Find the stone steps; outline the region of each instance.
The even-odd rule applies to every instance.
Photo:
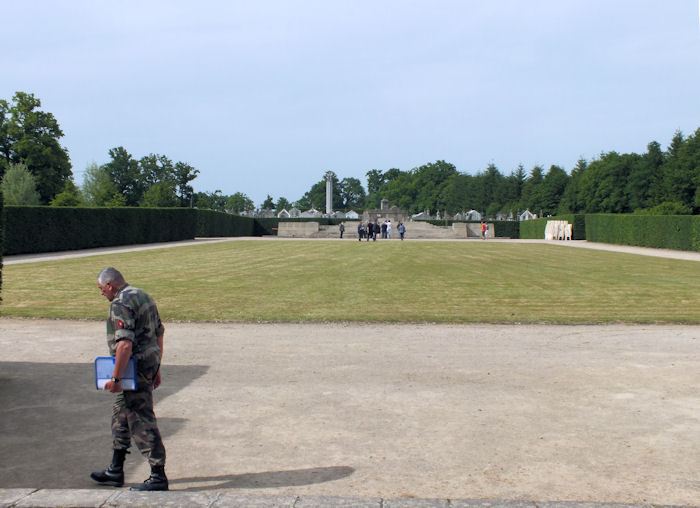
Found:
[[[466,228],[464,224],[455,224],[456,227],[448,226],[437,226],[423,222],[410,222],[405,224],[406,228],[406,238],[423,239],[467,239]],[[315,238],[339,238],[339,225],[319,225],[318,232],[313,233],[310,237]],[[357,239],[357,221],[350,221],[345,223],[345,228],[344,239],[347,238]],[[395,225],[392,229],[392,240],[400,238]]]

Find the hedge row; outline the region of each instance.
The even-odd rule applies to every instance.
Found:
[[[33,253],[184,240],[198,237],[275,235],[279,222],[298,221],[312,221],[324,225],[339,224],[343,219],[308,218],[304,219],[255,219],[206,210],[179,208],[89,208],[8,206],[3,208],[0,194],[0,216],[4,216],[4,223],[0,220],[0,286],[2,281],[2,255]],[[700,251],[700,216],[598,215],[571,214],[528,221],[494,221],[494,233],[498,237],[543,239],[547,220],[566,220],[573,224],[573,239],[627,245]],[[430,221],[439,225],[449,225],[450,221]]]
[[[656,248],[665,248],[679,250],[691,250],[700,251],[700,216],[659,216],[637,215],[596,214],[586,216],[586,227],[587,237],[589,241]]]
[[[84,208],[32,206],[10,206],[5,208],[5,236],[8,242],[4,245],[0,244],[0,254],[12,255],[126,245],[184,240],[199,237],[254,236],[277,233],[271,228],[276,228],[280,219],[256,219],[207,210],[183,208]],[[337,219],[323,219],[322,223],[339,223]],[[0,235],[4,232],[0,226]]]
[[[0,192],[0,296],[1,294],[2,280],[3,255],[4,249],[4,226],[5,220],[4,205],[3,194],[4,193]],[[2,301],[1,295],[0,302]]]
[[[519,222],[519,238],[528,239],[544,239],[546,225],[547,221],[554,220],[565,220],[572,224],[572,240],[587,240],[586,215],[582,214],[565,214],[560,216],[523,221]]]
[[[194,238],[195,234],[196,218],[194,210],[181,208],[104,208],[21,206],[7,206],[5,210],[5,229],[6,241],[4,251],[5,255],[28,253],[49,252],[90,248],[183,240]]]
[[[197,219],[196,237],[224,237],[247,236],[256,236],[256,220],[252,218],[239,216],[208,210],[200,210],[195,210]]]

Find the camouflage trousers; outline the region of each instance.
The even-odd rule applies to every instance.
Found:
[[[140,451],[147,459],[151,466],[164,466],[166,454],[153,409],[153,396],[152,389],[145,390],[120,392],[117,397],[113,406],[112,423],[113,448],[129,450],[132,438]]]

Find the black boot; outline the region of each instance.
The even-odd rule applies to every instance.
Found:
[[[142,484],[137,486],[131,487],[131,491],[168,491],[168,481],[164,470],[164,466],[151,466],[151,473],[149,478]]]
[[[90,476],[93,480],[105,485],[117,487],[123,486],[124,482],[124,477],[123,466],[127,452],[124,448],[120,450],[114,450],[111,465],[105,470],[96,472],[92,472]]]

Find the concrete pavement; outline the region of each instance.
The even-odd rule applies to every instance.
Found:
[[[374,498],[350,498],[323,496],[285,496],[245,495],[211,491],[195,493],[177,492],[140,493],[123,490],[28,489],[0,489],[0,507],[46,508],[63,507],[172,507],[217,508],[237,507],[254,508],[664,508],[664,505],[579,502],[539,502],[531,500],[509,500],[487,499],[476,500],[462,499],[427,499],[405,498],[392,499]]]
[[[167,323],[163,385],[156,392],[156,411],[168,454],[166,469],[174,492],[165,495],[176,505],[219,500],[235,507],[231,497],[244,496],[242,504],[265,505],[280,497],[296,506],[329,503],[405,503],[471,499],[524,500],[528,503],[570,500],[586,503],[626,503],[691,506],[700,504],[700,415],[696,390],[700,382],[700,326],[658,325],[555,326],[539,325],[444,325]],[[105,350],[103,322],[0,318],[0,489],[22,489],[17,498],[2,502],[41,505],[98,506],[108,501],[129,506],[132,494],[123,489],[103,489],[89,479],[89,472],[105,467],[110,457],[109,420],[112,394],[95,391],[91,361]],[[138,484],[149,475],[145,461],[134,448],[126,462],[126,486]],[[97,501],[63,500],[84,491]]]

